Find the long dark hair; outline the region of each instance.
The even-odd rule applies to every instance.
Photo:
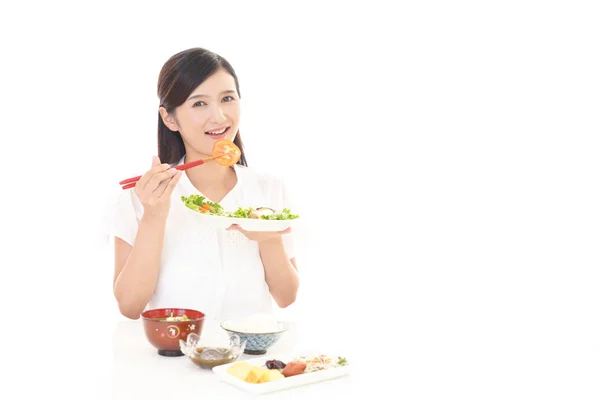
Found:
[[[180,52],[169,58],[162,68],[159,75],[157,91],[161,106],[165,108],[168,113],[172,113],[177,107],[184,103],[191,93],[210,76],[222,68],[232,75],[234,79],[238,95],[241,99],[238,79],[234,70],[228,61],[219,55],[202,48],[192,48]],[[159,112],[158,117],[158,156],[161,162],[173,164],[179,161],[185,154],[185,147],[180,133],[171,131],[164,123]],[[238,131],[233,142],[241,149],[241,156],[237,164],[247,166],[242,140]]]

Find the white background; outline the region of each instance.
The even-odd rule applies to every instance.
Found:
[[[224,3],[195,1],[84,5],[55,2],[3,6],[0,19],[3,182],[2,189],[2,247],[3,363],[13,370],[12,382],[22,395],[29,390],[72,396],[85,387],[98,395],[109,386],[111,333],[118,314],[112,296],[112,258],[100,232],[105,204],[119,189],[117,181],[145,172],[156,149],[156,82],[161,65],[173,54],[188,47],[203,46],[228,58],[239,75],[242,98],[242,130],[250,165],[286,176],[302,207],[303,225],[299,233],[302,286],[297,304],[283,313],[291,319],[321,324],[322,331],[307,334],[348,350],[357,360],[373,367],[365,385],[394,387],[398,399],[598,398],[599,349],[598,229],[598,112],[600,104],[599,16],[589,2],[456,2],[414,2],[392,6],[384,2],[228,2]],[[85,365],[73,363],[84,343],[93,349]]]

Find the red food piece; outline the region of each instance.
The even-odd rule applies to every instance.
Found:
[[[304,362],[295,361],[291,361],[286,365],[282,372],[282,374],[286,377],[297,375],[304,373],[305,370],[307,366]]]

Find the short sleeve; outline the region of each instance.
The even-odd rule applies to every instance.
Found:
[[[117,237],[123,240],[132,246],[138,231],[138,222],[141,217],[140,206],[139,201],[132,190],[128,190],[121,192],[114,202],[110,206],[106,216],[105,226],[106,234],[112,237]]]

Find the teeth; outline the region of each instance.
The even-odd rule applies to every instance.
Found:
[[[218,135],[224,133],[226,131],[227,127],[221,130],[217,131],[210,131],[206,133],[208,134]]]

